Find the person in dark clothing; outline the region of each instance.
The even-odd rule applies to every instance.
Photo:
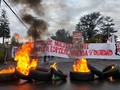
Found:
[[[116,47],[115,51],[115,55],[119,55],[120,57],[120,54],[118,54],[117,43],[115,43],[115,49]]]
[[[44,63],[50,63],[48,62],[54,59],[54,56],[49,56],[51,55],[46,56],[45,54],[44,59]]]
[[[46,60],[47,56],[45,54],[44,59],[44,63],[46,63]]]

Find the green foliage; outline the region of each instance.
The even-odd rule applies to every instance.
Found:
[[[51,36],[52,39],[55,40],[62,42],[72,43],[72,37],[67,30],[66,32],[65,29],[59,29],[56,33],[56,35],[55,36]]]
[[[11,40],[11,46],[20,46],[24,43],[19,43],[17,39],[13,36]]]
[[[3,37],[3,44],[4,42],[4,38],[10,38],[10,34],[9,23],[8,19],[6,15],[6,11],[4,10],[2,10],[2,13],[0,19],[0,37]]]
[[[18,42],[17,44],[15,37],[12,37],[11,42],[12,47],[13,46],[17,46]]]
[[[111,18],[107,16],[107,17],[104,18],[103,24],[100,29],[101,29],[102,32],[101,33],[104,37],[103,43],[104,42],[106,42],[108,38],[109,37],[113,34],[111,33],[116,33],[118,31],[114,29],[114,27],[115,23],[113,23],[113,19],[111,19]]]
[[[2,50],[0,50],[0,56],[1,58],[4,54]]]
[[[99,27],[99,25],[101,22],[101,21],[103,18],[99,12],[94,12],[94,13],[86,15],[85,15],[82,17],[81,17],[79,22],[76,26],[76,30],[79,31],[81,31],[83,34],[84,39],[88,39],[91,38],[97,34],[98,30],[96,29],[98,25]]]
[[[3,62],[4,51],[3,50],[3,46],[4,45],[0,44],[0,62]]]
[[[96,43],[97,39],[95,38],[89,38],[88,41],[88,43]]]
[[[103,42],[105,42],[107,40],[108,36],[109,36],[113,33],[115,33],[118,31],[114,29],[114,25],[116,24],[113,23],[113,19],[111,19],[111,18],[107,16],[107,17],[102,16],[100,13],[101,12],[93,12],[93,13],[85,15],[79,19],[81,20],[76,25],[75,29],[76,27],[76,31],[81,31],[83,33],[83,37],[85,41],[87,39],[91,41],[89,42],[93,41],[95,41],[90,39],[96,36],[96,35],[100,34],[104,36],[104,38]]]

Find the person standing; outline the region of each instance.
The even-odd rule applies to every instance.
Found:
[[[46,63],[46,60],[47,56],[45,54],[44,59],[44,63]]]
[[[118,52],[117,43],[115,43],[115,49],[116,47],[115,51],[115,55],[119,55],[120,57],[120,54]]]
[[[9,46],[8,42],[5,42],[4,47],[4,63],[6,64],[8,60],[9,47]]]

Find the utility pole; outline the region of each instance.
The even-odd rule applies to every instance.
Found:
[[[34,48],[33,49],[35,56],[36,59],[38,55],[37,54],[36,49],[36,45],[37,33],[37,25],[36,27],[37,23],[37,20],[35,16],[34,21],[34,32],[33,36],[34,42]]]
[[[37,21],[35,17],[34,20],[34,43],[36,44],[37,35],[36,37],[37,34],[36,22],[37,24],[36,20]]]

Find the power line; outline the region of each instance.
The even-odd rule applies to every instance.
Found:
[[[13,2],[12,4],[10,0],[6,0],[8,1],[7,4],[9,2],[10,5],[9,6],[11,5],[13,10],[14,10],[15,13],[17,10],[17,14],[19,10],[16,6],[18,5],[13,5]],[[16,8],[15,9],[15,7],[16,7]]]
[[[10,0],[8,0],[10,4],[11,4],[13,8],[16,7],[16,9],[14,10],[19,11],[23,16],[23,12],[19,9],[15,3],[14,1],[12,4]]]
[[[16,21],[15,23],[14,20],[10,22],[11,26],[13,23],[14,27],[16,25]],[[10,19],[11,19],[11,16],[9,15],[6,16]],[[3,8],[7,7],[8,9],[8,7],[5,3],[5,6]],[[19,22],[21,23],[20,20]],[[14,11],[15,13],[15,10]]]
[[[14,14],[20,21],[24,26],[28,29],[28,28],[23,22],[17,15],[6,2],[7,1],[3,0],[4,2]]]
[[[14,2],[13,3],[10,0],[6,0],[9,1],[7,2],[9,4],[9,6],[11,6],[15,13],[17,13],[17,14],[19,13],[19,14],[22,14],[23,15],[23,12],[20,11],[20,10]],[[15,25],[16,24],[11,22],[13,24]],[[7,6],[7,5],[5,4]],[[9,2],[9,3],[8,2]]]

